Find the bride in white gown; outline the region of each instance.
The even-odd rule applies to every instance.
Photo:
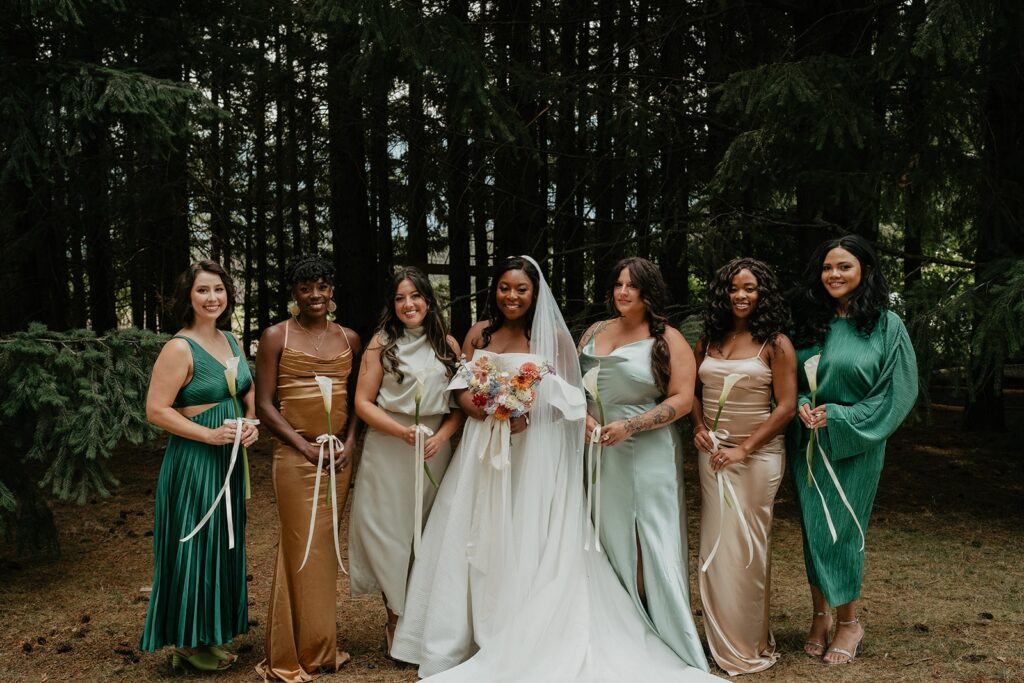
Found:
[[[498,368],[515,370],[525,361],[552,363],[555,373],[542,379],[530,418],[501,422],[485,417],[464,392],[459,401],[469,417],[462,440],[443,480],[423,535],[391,654],[398,659],[418,664],[420,675],[440,681],[701,681],[718,679],[681,661],[646,625],[602,553],[584,550],[588,522],[584,515],[583,458],[585,403],[576,347],[537,264],[528,257],[510,258],[496,275],[489,291],[489,319],[473,327],[463,348],[467,355],[490,354]]]

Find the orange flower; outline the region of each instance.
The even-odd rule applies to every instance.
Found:
[[[510,419],[510,413],[509,409],[503,406],[497,406],[492,416],[497,420],[506,421]]]
[[[524,377],[532,379],[537,379],[541,376],[538,367],[533,362],[525,362],[520,369],[520,374]]]

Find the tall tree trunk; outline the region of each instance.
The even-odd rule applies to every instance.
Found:
[[[446,183],[451,305],[451,330],[459,340],[467,333],[472,324],[470,270],[470,225],[469,212],[470,206],[469,187],[468,150],[464,113],[459,107],[458,90],[459,84],[449,82],[446,113],[447,135],[447,174]],[[449,0],[449,13],[460,21],[466,22],[468,13],[468,0]]]
[[[304,157],[305,203],[309,250],[312,253],[319,253],[321,232],[317,212],[317,195],[316,191],[317,171],[315,134],[319,118],[316,108],[316,88],[313,75],[313,59],[315,48],[312,35],[308,41],[303,61],[303,76],[305,93],[303,99],[304,107],[303,120],[305,124]]]
[[[286,272],[289,250],[284,216],[286,197],[285,172],[284,91],[286,81],[289,77],[285,70],[282,45],[283,38],[278,30],[275,40],[275,62],[272,84],[275,99],[274,114],[274,215],[273,221],[275,252],[275,302],[271,320],[285,314],[290,296],[288,287],[284,286],[287,279]]]
[[[427,137],[426,130],[426,117],[424,97],[424,75],[414,66],[408,78],[407,144],[406,167],[408,206],[406,255],[408,263],[424,268],[428,261],[428,192],[426,174]],[[417,22],[422,21],[423,7],[423,0],[406,0],[409,11],[415,17]]]
[[[256,314],[258,331],[265,330],[271,324],[270,313],[269,268],[268,263],[266,207],[266,129],[267,71],[265,54],[266,44],[261,40],[258,60],[255,72],[255,105],[252,112],[256,118],[254,129],[255,185],[250,201],[254,205],[255,217],[255,229],[252,237],[255,263],[254,268],[257,281],[257,305]]]
[[[581,227],[575,212],[578,154],[575,109],[577,99],[575,93],[563,91],[558,101],[553,145],[555,157],[555,188],[553,246],[556,255],[555,266],[552,270],[552,288],[557,298],[563,301],[567,316],[571,317],[581,311],[583,302],[570,296],[568,284],[574,278],[582,280],[583,254],[574,238]],[[561,4],[561,20],[558,39],[558,72],[562,83],[575,83],[578,73],[576,67],[577,32],[583,23],[578,0],[570,0]]]

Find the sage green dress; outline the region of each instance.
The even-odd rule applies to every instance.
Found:
[[[682,462],[682,443],[674,424],[635,434],[617,445],[604,449],[601,467],[601,520],[600,537],[603,551],[641,614],[655,633],[687,664],[706,672],[709,668],[691,612],[687,560],[687,531]],[[581,351],[580,362],[584,374],[600,362],[598,382],[606,424],[640,415],[655,407],[662,399],[651,369],[652,338],[621,346],[606,356],[595,355],[593,337]],[[637,588],[637,537],[642,551],[646,609],[640,599]],[[599,419],[599,408],[589,396],[588,412]]]
[[[244,475],[240,453],[230,480],[234,546],[230,550],[224,498],[206,525],[190,541],[182,542],[204,516],[222,487],[227,472],[232,445],[212,446],[170,434],[157,484],[153,538],[154,556],[153,583],[140,650],[152,652],[168,644],[183,648],[225,644],[248,629],[245,534],[246,514],[243,485]],[[193,378],[179,391],[174,407],[216,404],[189,420],[214,429],[236,414],[227,386],[224,366],[192,339],[180,337],[189,343],[193,360]],[[237,388],[240,402],[253,383],[246,361],[238,363]],[[225,333],[236,357],[242,355],[233,336]]]
[[[885,311],[869,336],[860,335],[853,321],[844,317],[833,319],[823,345],[797,349],[798,371],[798,406],[812,401],[803,362],[821,352],[817,376],[816,405],[826,405],[827,427],[818,430],[821,445],[865,534],[884,461],[886,441],[914,407],[918,391],[916,356],[902,320],[894,312]],[[787,433],[787,452],[801,514],[805,564],[809,583],[821,590],[830,606],[845,604],[860,597],[864,563],[860,531],[847,510],[819,452],[813,451],[812,470],[836,529],[838,539],[833,543],[824,512],[822,500],[813,484],[809,486],[805,453],[810,433],[796,417]]]

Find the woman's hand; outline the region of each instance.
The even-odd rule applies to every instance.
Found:
[[[408,426],[401,426],[401,430],[398,436],[410,446],[415,446],[415,441],[417,429],[417,425],[413,424]]]
[[[799,408],[798,413],[801,420],[808,429],[822,428],[827,426],[827,413],[826,411],[827,405],[821,405],[813,408],[808,404],[802,404]]]
[[[242,432],[241,445],[248,448],[254,444],[259,439],[259,431],[256,425],[246,423],[243,427]]]
[[[527,415],[516,417],[512,417],[509,421],[511,434],[517,434],[525,431],[529,424]]]
[[[600,424],[595,418],[588,414],[587,413],[586,420],[586,424],[585,439],[587,443],[589,443],[594,430]]]
[[[701,428],[694,433],[694,444],[698,451],[709,454],[714,451],[714,444],[711,438],[708,430],[704,428]]]
[[[436,434],[426,439],[424,446],[424,459],[429,460],[436,455],[447,440]]]
[[[607,446],[614,446],[624,441],[630,437],[631,433],[627,429],[625,420],[617,420],[603,426],[601,440],[602,445]]]
[[[229,444],[233,444],[235,437],[236,429],[233,424],[223,424],[218,427],[209,429],[206,441],[208,445],[220,446]],[[243,427],[243,437],[245,433],[245,427]]]
[[[715,453],[710,456],[710,463],[713,471],[718,472],[734,464],[741,462],[746,459],[748,453],[743,447],[722,447]]]

